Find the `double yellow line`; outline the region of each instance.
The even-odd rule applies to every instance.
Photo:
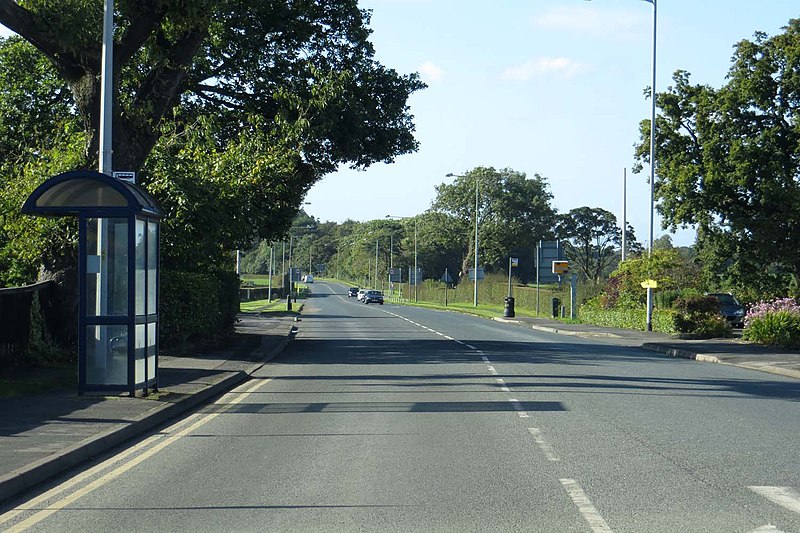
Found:
[[[244,400],[250,395],[271,381],[271,378],[258,379],[243,391],[227,393],[214,404],[225,406],[221,410],[208,414],[195,414],[169,427],[161,434],[152,436],[107,460],[81,473],[52,489],[26,502],[23,507],[18,507],[0,516],[0,526],[11,521],[23,513],[33,511],[40,505],[64,493],[77,486],[81,487],[31,516],[9,527],[5,532],[19,532],[24,531],[120,476],[156,454],[177,440],[190,434]],[[121,462],[119,466],[82,486],[83,483]]]

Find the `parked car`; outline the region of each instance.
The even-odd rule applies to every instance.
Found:
[[[375,290],[367,290],[364,295],[363,301],[365,304],[374,303],[378,303],[383,305],[384,301],[383,295],[381,291]]]
[[[740,328],[744,326],[744,317],[746,313],[744,308],[731,293],[708,293],[707,296],[712,297],[718,300],[720,308],[720,314],[734,327]]]
[[[348,297],[357,297],[359,292],[359,291],[358,287],[352,287],[348,289]]]
[[[367,290],[368,289],[361,288],[363,289],[359,289],[357,293],[357,300],[359,301],[363,301],[364,296]]]

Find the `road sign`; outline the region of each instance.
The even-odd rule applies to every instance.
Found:
[[[552,263],[552,273],[559,275],[564,275],[569,273],[569,261],[558,261],[554,260]]]
[[[518,267],[519,265],[519,258],[511,257],[510,259],[511,267]]]
[[[651,288],[655,289],[658,285],[657,281],[652,279],[648,279],[641,283],[642,288]]]
[[[418,285],[422,283],[423,277],[423,269],[418,267],[415,272],[413,268],[409,268],[409,277],[411,285]]]
[[[390,283],[398,282],[396,283],[402,283],[402,268],[391,268],[389,271],[389,279]]]
[[[440,279],[442,282],[450,284],[453,283],[453,280],[446,268],[444,273]]]
[[[136,183],[136,173],[132,171],[113,171],[112,174],[114,178],[131,183]]]
[[[477,280],[479,281],[484,279],[485,277],[485,272],[483,267],[479,267],[478,270]],[[475,279],[474,268],[470,268],[469,270],[468,268],[468,279],[471,281],[475,281]]]

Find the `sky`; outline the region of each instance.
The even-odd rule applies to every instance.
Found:
[[[583,206],[606,208],[622,220],[623,174],[627,168],[627,217],[641,244],[649,239],[650,202],[647,167],[635,176],[631,171],[640,120],[650,117],[650,103],[642,93],[651,84],[653,4],[644,0],[362,0],[358,5],[372,11],[372,39],[379,62],[402,73],[418,72],[429,87],[414,94],[409,102],[421,148],[415,153],[399,156],[393,164],[376,164],[361,172],[343,168],[320,181],[307,193],[305,211],[321,221],[367,220],[420,214],[429,208],[435,197],[435,186],[453,181],[446,174],[462,174],[480,165],[544,176],[553,195],[553,206],[561,213]],[[672,74],[679,69],[690,72],[692,82],[718,87],[724,84],[735,43],[760,31],[775,36],[792,17],[800,17],[799,0],[658,0],[656,90],[662,91],[671,84]],[[675,245],[692,245],[696,233],[690,227],[671,236]],[[654,239],[665,234],[656,213]],[[0,36],[9,33],[0,25]]]
[[[393,215],[412,216],[428,209],[435,197],[435,185],[452,182],[447,173],[461,174],[477,166],[508,167],[531,175],[539,173],[549,182],[554,207],[561,213],[583,206],[606,208],[622,220],[623,172],[627,169],[627,217],[641,243],[649,240],[649,166],[635,176],[631,171],[640,120],[650,117],[650,102],[643,94],[652,77],[652,3],[639,0],[361,0],[360,6],[372,10],[372,39],[378,60],[401,73],[418,72],[429,87],[411,96],[410,105],[421,147],[416,153],[398,157],[394,164],[377,164],[362,172],[344,168],[316,183],[307,196],[306,212],[324,221],[367,220]],[[800,17],[799,0],[658,0],[656,86],[659,92],[671,84],[673,73],[679,69],[691,72],[691,81],[718,87],[724,84],[735,44],[759,31],[774,35],[793,18]],[[690,228],[671,236],[675,245],[692,245],[696,233]],[[656,213],[654,239],[665,234]]]

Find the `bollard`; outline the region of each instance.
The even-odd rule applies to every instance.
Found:
[[[515,317],[515,299],[509,296],[504,298],[504,312],[503,316],[508,318]]]
[[[287,305],[287,311],[291,311],[292,309],[292,302],[291,295],[289,294],[286,299]]]

